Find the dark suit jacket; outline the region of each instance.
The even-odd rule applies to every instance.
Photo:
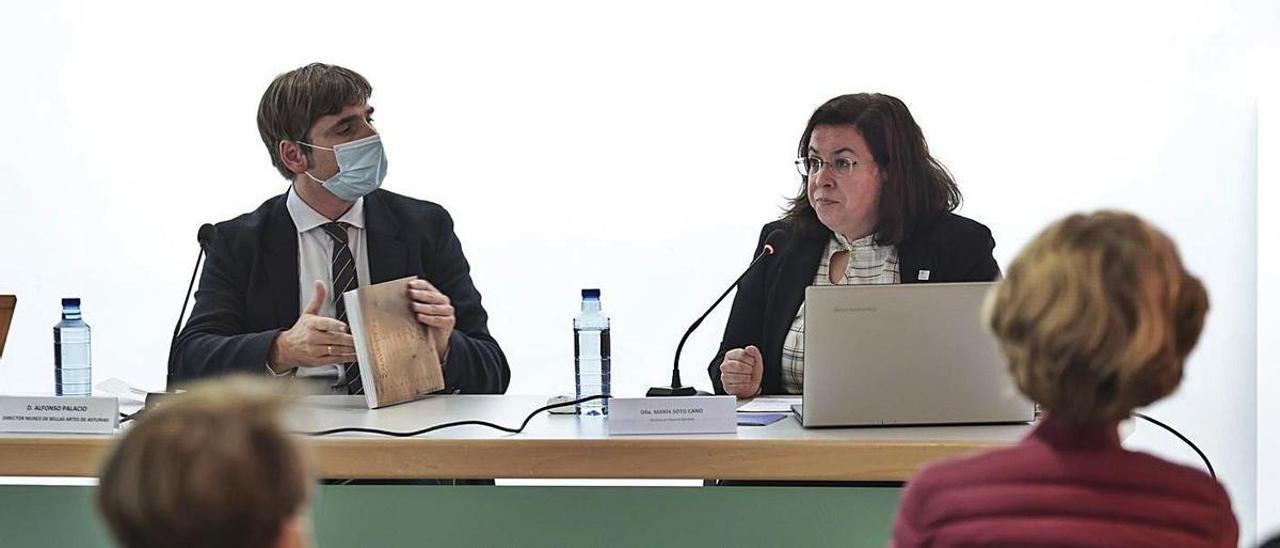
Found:
[[[831,235],[829,231],[799,235],[787,221],[776,221],[763,226],[756,252],[763,246],[765,237],[775,229],[783,229],[792,235],[775,255],[767,257],[744,277],[738,288],[718,353],[709,366],[709,373],[716,394],[725,394],[720,378],[720,365],[727,350],[754,345],[760,349],[764,362],[762,394],[777,394],[782,392],[781,356],[784,340],[804,298],[804,291],[812,282]],[[992,254],[995,244],[989,229],[978,222],[956,215],[947,213],[917,227],[910,238],[897,247],[901,283],[993,281],[1000,276],[1000,270]],[[922,271],[928,271],[927,280],[921,280]]]
[[[268,350],[276,336],[293,325],[300,316],[297,232],[282,195],[267,200],[257,210],[216,225],[191,314],[175,345],[174,381],[178,381],[231,372],[265,373]],[[487,330],[487,315],[469,275],[469,268],[447,210],[434,203],[413,199],[378,189],[364,198],[367,249],[371,284],[414,275],[426,279],[451,299],[457,321],[449,342],[449,353],[443,369],[447,390],[471,393],[504,393],[509,383],[510,370],[502,350]]]
[[[1090,426],[1073,426],[1058,422],[1051,414],[1042,419],[1027,438],[1013,446],[932,465],[911,479],[902,497],[893,532],[895,546],[1164,546],[1237,547],[1238,528],[1226,491],[1217,481],[1198,469],[1171,463],[1146,453],[1125,450],[1120,444],[1115,422]]]

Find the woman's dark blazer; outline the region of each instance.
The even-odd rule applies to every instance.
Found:
[[[787,231],[790,237],[773,255],[765,258],[744,278],[738,288],[718,353],[708,368],[711,381],[717,395],[725,393],[720,377],[720,365],[727,350],[754,345],[759,348],[764,359],[763,394],[782,393],[781,356],[784,340],[804,298],[805,289],[812,283],[818,264],[832,234],[824,229],[819,233],[801,234],[787,221],[780,220],[764,225],[756,251],[763,246],[766,236],[776,229]],[[918,226],[897,249],[901,283],[975,282],[997,280],[1000,270],[992,254],[995,244],[989,228],[975,221],[955,214],[946,213]]]

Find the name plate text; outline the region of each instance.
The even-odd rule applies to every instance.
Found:
[[[614,398],[609,399],[609,435],[680,434],[708,434],[737,433],[736,396],[691,396],[682,397]]]
[[[114,434],[119,425],[119,408],[118,399],[114,397],[49,397],[27,396],[0,396],[0,432],[45,433]]]

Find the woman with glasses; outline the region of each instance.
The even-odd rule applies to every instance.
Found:
[[[835,97],[814,111],[800,139],[796,164],[802,184],[782,219],[763,226],[757,251],[771,232],[779,228],[789,235],[787,242],[748,273],[739,286],[718,354],[708,368],[715,392],[747,398],[762,394],[800,394],[804,386],[804,290],[809,285],[831,285],[992,281],[1001,275],[992,253],[995,243],[987,226],[952,213],[961,203],[961,193],[949,173],[929,152],[925,138],[903,101],[889,95],[864,93]]]

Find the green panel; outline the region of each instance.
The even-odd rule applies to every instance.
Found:
[[[323,486],[315,503],[315,528],[317,543],[320,548],[363,546],[391,547],[411,546],[885,546],[900,491],[895,488],[804,487],[669,487],[403,486]],[[92,515],[91,487],[0,486],[0,524],[4,546],[109,546],[103,528]]]
[[[885,546],[900,492],[899,488],[779,487],[642,487],[326,486],[316,505],[316,533],[322,547],[369,546],[420,546],[433,543],[462,546]]]
[[[0,545],[7,547],[108,547],[112,545],[104,526],[96,516],[92,497],[94,488],[85,486],[48,486],[0,485]]]

